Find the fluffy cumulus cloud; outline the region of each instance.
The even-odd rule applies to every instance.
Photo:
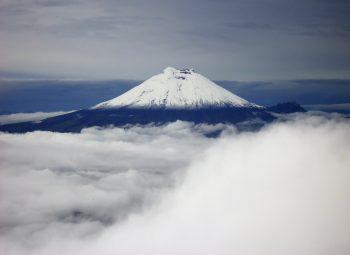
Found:
[[[126,130],[118,128],[100,129],[93,128],[84,130],[81,134],[64,134],[45,132],[36,132],[19,135],[0,134],[0,253],[7,254],[220,254],[350,254],[350,169],[350,123],[345,119],[303,115],[273,124],[257,132],[237,133],[233,127],[227,127],[219,138],[208,138],[202,134],[209,130],[222,129],[224,126],[194,126],[189,123],[180,122],[158,127],[134,127]]]

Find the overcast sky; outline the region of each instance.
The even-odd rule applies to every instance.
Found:
[[[350,0],[194,0],[190,1],[180,0],[98,0],[0,0],[0,74],[35,75],[53,77],[90,79],[145,79],[154,74],[161,72],[166,66],[182,67],[192,67],[212,79],[243,80],[263,80],[319,78],[350,78]]]

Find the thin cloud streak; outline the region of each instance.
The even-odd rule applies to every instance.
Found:
[[[69,111],[67,112],[61,111],[57,112],[46,112],[26,113],[20,113],[4,115],[0,115],[0,125],[17,123],[30,121],[31,122],[38,122],[44,119],[69,113],[71,112]]]

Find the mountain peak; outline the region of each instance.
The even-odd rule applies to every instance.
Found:
[[[211,81],[202,75],[195,72],[193,68],[187,69],[178,69],[171,67],[167,67],[159,74],[152,77],[123,94],[113,99],[101,103],[93,107],[93,109],[118,108],[122,107],[137,108],[184,108],[186,109],[212,107],[237,107],[262,108],[232,93]]]
[[[172,77],[179,79],[185,79],[187,78],[195,72],[193,68],[187,69],[177,69],[172,67],[168,67],[163,70],[163,74],[167,76]]]

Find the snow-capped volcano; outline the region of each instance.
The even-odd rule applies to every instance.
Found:
[[[228,123],[237,125],[237,127],[243,127],[249,130],[253,130],[260,127],[266,123],[273,121],[276,118],[266,110],[266,108],[247,101],[232,93],[218,85],[191,69],[178,70],[174,68],[166,68],[162,73],[154,76],[137,86],[123,94],[113,99],[98,104],[93,107],[76,111],[66,114],[42,120],[40,123],[30,122],[25,122],[16,124],[0,126],[0,131],[20,133],[31,131],[40,130],[59,132],[80,132],[82,129],[90,127],[108,127],[112,126],[127,127],[135,125],[147,125],[152,124],[161,125],[167,123],[178,121],[186,121],[197,124],[211,124]]]
[[[188,109],[208,107],[238,107],[261,108],[261,106],[251,103],[240,97],[232,93],[211,81],[202,75],[197,73],[192,69],[178,70],[169,66],[160,74],[154,76],[137,86],[123,94],[113,99],[100,103],[91,109],[107,109],[124,107],[133,108],[167,108]]]

